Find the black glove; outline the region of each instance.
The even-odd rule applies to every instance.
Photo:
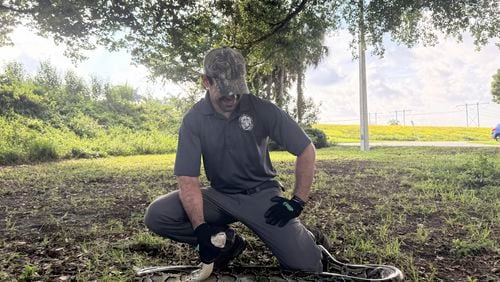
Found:
[[[265,213],[266,223],[274,225],[278,224],[279,227],[283,227],[288,221],[300,215],[303,209],[305,202],[300,199],[296,196],[289,200],[280,196],[276,196],[271,199],[272,202],[276,202],[276,204],[269,208]]]
[[[221,231],[221,229],[212,226],[206,223],[203,223],[197,227],[194,231],[198,241],[198,247],[200,259],[203,263],[207,264],[212,263],[219,254],[222,249],[215,246],[211,243],[211,237]]]

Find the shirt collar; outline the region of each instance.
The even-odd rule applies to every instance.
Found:
[[[250,104],[250,97],[248,97],[252,94],[242,94],[242,96],[240,98],[239,106],[236,108],[238,115],[242,113],[248,113],[250,110],[251,109]]]

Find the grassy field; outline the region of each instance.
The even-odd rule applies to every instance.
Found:
[[[395,265],[403,271],[408,281],[494,281],[500,279],[498,265],[500,233],[500,150],[495,148],[375,148],[363,154],[355,148],[334,147],[319,150],[316,178],[310,201],[301,217],[306,224],[319,228],[331,239],[331,252],[339,259],[356,263],[381,263]],[[145,208],[156,197],[176,188],[172,170],[174,154],[61,161],[36,165],[24,165],[0,168],[0,281],[67,281],[129,281],[134,279],[134,268],[155,265],[196,263],[197,257],[188,246],[157,237],[148,232],[142,222]],[[268,249],[240,223],[234,227],[249,240],[249,248],[235,263],[276,264]],[[293,156],[283,152],[272,153],[273,162],[280,174],[280,179],[288,188],[293,186]]]
[[[176,129],[166,130],[151,130],[132,129],[121,126],[112,126],[105,130],[101,128],[88,136],[80,136],[66,127],[56,128],[47,123],[40,120],[20,116],[8,118],[0,116],[0,165],[11,165],[43,161],[52,161],[64,159],[106,157],[104,156],[121,156],[145,154],[159,154],[175,152],[177,144]],[[370,126],[370,142],[391,141],[465,141],[495,145],[500,145],[490,137],[491,128],[437,127],[383,126]],[[351,125],[334,125],[321,124],[313,126],[324,131],[330,144],[349,142],[359,142],[359,126]]]
[[[491,128],[465,127],[448,127],[426,126],[419,126],[381,125],[369,125],[369,131],[370,139],[372,142],[389,141],[466,141],[478,143],[491,144],[500,144],[491,138]],[[355,142],[359,142],[359,136],[360,132],[359,125],[344,125],[321,124],[313,126],[324,131],[327,136],[330,143]]]

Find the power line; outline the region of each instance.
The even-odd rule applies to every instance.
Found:
[[[480,127],[480,116],[479,105],[483,105],[488,104],[490,103],[482,103],[476,102],[478,103],[470,104],[467,103],[462,105],[457,105],[457,107],[465,107],[466,120],[466,124],[468,128],[469,126],[469,124],[475,123],[474,120],[474,116],[472,107],[469,109],[469,105],[470,106],[476,106],[476,115],[477,127]],[[469,111],[470,111],[471,114],[469,116]]]
[[[402,113],[403,119],[403,124],[405,127],[406,123],[406,114],[407,112],[411,112],[411,110],[405,109],[398,111],[394,111],[395,113],[395,120],[399,122],[398,115],[399,112]]]
[[[445,112],[429,112],[417,113],[411,114],[411,116],[426,115],[440,115],[454,113],[460,113],[463,111],[449,111]]]
[[[397,112],[395,111],[391,112],[386,112],[386,114],[380,112],[370,113],[369,114],[371,121],[375,120],[375,124],[377,124],[381,117],[382,118],[387,118],[394,117],[394,113]],[[411,110],[405,110],[405,116],[415,116],[436,115],[441,115],[453,113],[460,113],[463,111],[458,111],[436,112],[430,112],[414,113],[406,115],[406,113]],[[349,119],[340,119],[340,116],[339,119],[328,120],[328,122],[341,122],[358,121],[358,118],[354,117],[349,117]],[[397,111],[402,113],[403,111],[402,109],[401,111]]]
[[[459,114],[463,114],[465,109],[466,123],[467,127],[472,125],[480,127],[481,121],[484,123],[483,119],[488,119],[488,123],[490,123],[492,119],[500,119],[499,112],[491,109],[491,107],[485,107],[481,105],[491,105],[491,103],[468,103],[456,106],[456,108],[462,108],[460,109],[452,109],[447,111],[425,112],[418,112],[413,110],[405,109],[393,111],[381,112],[372,112],[368,113],[368,123],[373,125],[382,124],[386,120],[394,119],[395,116],[399,122],[400,118],[405,126],[411,118],[412,121],[425,121],[425,116],[436,116],[431,119],[437,121],[442,119],[451,118],[455,121],[459,120]],[[343,117],[339,116],[323,122],[330,123],[346,123],[359,121],[359,117],[353,116],[343,116]]]

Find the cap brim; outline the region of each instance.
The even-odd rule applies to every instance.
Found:
[[[248,94],[249,92],[246,82],[244,79],[229,80],[219,79],[214,79],[215,82],[218,88],[221,95],[224,96],[239,95],[244,94]]]

